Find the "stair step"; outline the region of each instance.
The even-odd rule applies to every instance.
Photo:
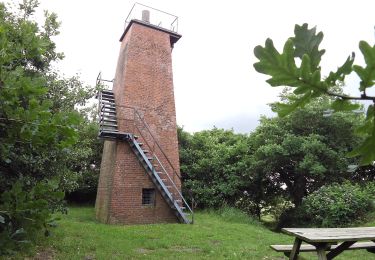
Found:
[[[146,154],[150,152],[147,150],[142,150],[144,151],[142,152]]]
[[[115,103],[106,102],[102,102],[101,105],[105,107],[116,107]]]
[[[101,106],[103,108],[108,108],[115,109],[116,106],[114,104],[106,103],[102,103]]]
[[[109,117],[116,118],[116,112],[114,111],[102,111],[100,115],[102,117]]]
[[[133,135],[134,139],[138,140],[137,139],[140,137],[137,135]]]
[[[108,99],[102,99],[102,103],[107,104],[115,105],[114,99],[106,100]]]
[[[150,161],[155,159],[152,157],[147,157],[147,159]]]
[[[117,120],[115,119],[110,119],[102,117],[100,120],[100,122],[110,122],[117,123]]]
[[[113,98],[114,96],[114,95],[112,92],[111,94],[107,93],[102,93],[102,95],[100,96],[107,98]]]
[[[106,124],[103,123],[99,125],[101,126],[104,127],[102,126],[107,127],[116,127],[117,128],[118,127],[117,124]]]
[[[143,146],[143,143],[139,142],[138,144],[139,146]]]
[[[112,120],[116,120],[117,122],[117,117],[115,112],[111,114],[102,114],[101,113],[100,118],[103,118],[104,120],[108,119]]]
[[[112,98],[113,99],[107,98],[103,98],[102,100],[102,104],[104,101],[104,103],[108,103],[115,104],[115,100]]]
[[[113,95],[114,94],[112,90],[102,90],[101,93]]]
[[[113,130],[106,130],[102,131],[104,130],[99,131],[99,135],[104,134],[117,134],[120,132],[117,130],[111,129]]]
[[[116,108],[114,107],[110,107],[102,106],[101,109],[102,112],[105,112],[116,111]]]
[[[117,119],[116,115],[104,115],[100,117],[100,121],[107,121],[105,120],[113,121],[117,122]]]

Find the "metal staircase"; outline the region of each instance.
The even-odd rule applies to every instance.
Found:
[[[129,108],[134,112],[133,120],[135,133],[127,133],[118,131],[115,100],[113,92],[109,90],[102,90],[97,95],[99,102],[99,138],[108,139],[114,139],[128,142],[137,158],[167,203],[174,212],[181,223],[192,224],[194,220],[193,212],[178,188],[175,183],[174,176],[181,178],[177,174],[169,160],[153,136],[147,124],[138,111],[134,108]],[[159,155],[163,156],[162,160],[155,154],[158,147]],[[168,174],[171,170],[173,174],[172,177]],[[153,147],[150,143],[151,139],[153,142]],[[145,142],[140,142],[141,138]]]

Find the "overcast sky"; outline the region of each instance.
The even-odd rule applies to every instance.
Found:
[[[288,37],[293,35],[294,24],[306,23],[324,32],[325,36],[322,45],[327,51],[323,58],[323,75],[341,65],[352,51],[356,51],[358,63],[363,63],[358,47],[358,42],[363,39],[374,45],[374,19],[375,1],[349,1],[305,0],[223,1],[142,0],[142,3],[179,16],[179,32],[183,37],[175,44],[172,56],[177,116],[177,122],[188,131],[198,131],[216,126],[244,133],[252,131],[257,125],[261,115],[273,115],[266,104],[276,101],[281,88],[272,88],[265,83],[267,77],[256,72],[252,65],[256,60],[253,54],[254,46],[264,43],[267,37],[272,38],[279,50]],[[71,76],[78,72],[87,84],[94,84],[99,71],[103,73],[103,78],[113,79],[120,45],[119,39],[123,32],[125,19],[135,1],[97,0],[40,0],[42,9],[46,9],[57,13],[62,24],[61,33],[55,40],[59,51],[64,52],[66,57],[59,65],[59,69],[67,76]],[[353,77],[347,81],[351,93],[357,80]]]

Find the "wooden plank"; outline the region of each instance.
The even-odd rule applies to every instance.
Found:
[[[320,248],[316,250],[318,251],[317,252],[318,260],[327,260],[326,252],[325,252],[324,248]]]
[[[349,250],[366,249],[372,250],[373,248],[375,251],[375,243],[373,242],[357,242],[345,250]],[[291,252],[293,247],[293,245],[289,244],[291,245],[271,245],[270,247],[277,252]],[[311,252],[316,251],[316,247],[312,245],[308,244],[302,244],[300,247],[300,252]],[[332,250],[338,247],[340,245],[330,245],[332,246],[326,248],[327,251]]]
[[[291,252],[293,247],[293,245],[271,245],[270,247],[274,250],[278,252]],[[300,252],[311,252],[316,251],[316,250],[315,246],[307,244],[304,244],[300,246]]]
[[[355,243],[357,242],[355,241],[346,241],[342,243],[335,248],[330,251],[327,255],[327,259],[332,259],[341,253],[345,250],[346,250]]]
[[[307,242],[315,243],[318,242],[331,242],[348,241],[375,240],[375,227],[363,227],[359,228],[283,228],[282,231],[287,234],[297,237]]]
[[[301,239],[297,238],[295,238],[295,241],[291,252],[289,258],[291,260],[297,260],[300,249],[300,248],[302,241]]]

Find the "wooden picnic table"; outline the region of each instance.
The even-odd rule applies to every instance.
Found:
[[[355,243],[359,241],[371,241],[375,242],[375,227],[358,227],[356,228],[283,228],[282,232],[295,237],[295,240],[290,254],[289,259],[296,260],[300,251],[302,242],[304,242],[315,246],[318,257],[319,260],[324,260],[331,259],[342,253],[344,251],[350,249],[354,249]],[[357,248],[366,249],[371,252],[373,252],[374,246],[369,244],[369,246],[361,247]],[[337,245],[330,249],[330,245]]]

